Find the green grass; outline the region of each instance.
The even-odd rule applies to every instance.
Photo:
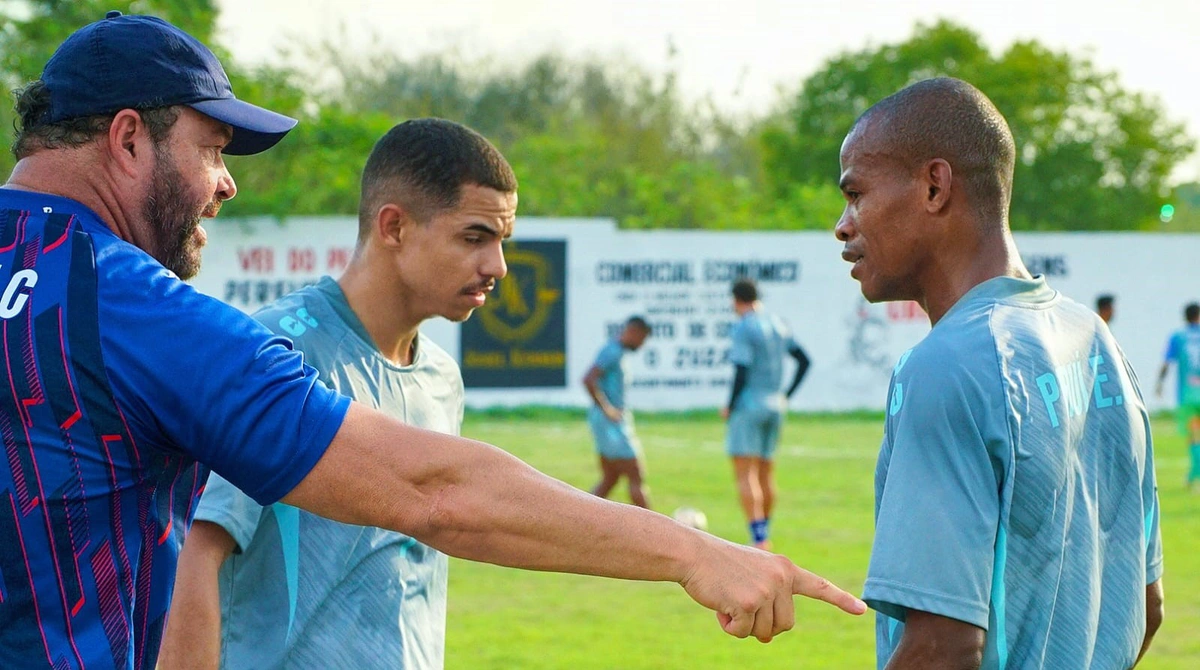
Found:
[[[446,664],[450,669],[695,670],[742,667],[768,669],[874,668],[873,615],[855,618],[813,601],[798,599],[797,628],[767,645],[722,634],[711,613],[692,603],[677,585],[632,583],[584,577],[526,572],[454,560],[451,565]],[[777,463],[780,501],[771,526],[775,549],[850,590],[861,593],[872,538],[872,476],[882,425],[878,416],[792,416],[786,426]],[[653,504],[664,512],[686,504],[705,511],[712,532],[735,541],[745,542],[746,536],[723,447],[723,426],[712,413],[638,417],[638,430],[645,447]],[[1182,490],[1187,449],[1166,418],[1154,422],[1166,561],[1167,618],[1146,661],[1139,668],[1193,670],[1200,665],[1200,500]],[[510,416],[496,412],[469,414],[463,434],[498,444],[538,468],[581,488],[591,487],[597,474],[589,435],[581,413],[540,409]]]

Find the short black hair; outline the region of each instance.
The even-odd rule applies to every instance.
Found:
[[[626,322],[626,326],[630,326],[638,328],[645,332],[651,332],[651,327],[645,318],[639,315],[635,315],[628,318]]]
[[[932,159],[941,158],[950,163],[955,177],[962,177],[965,190],[982,223],[1007,222],[1015,164],[1015,143],[1007,122],[988,97],[966,81],[942,76],[917,82],[878,102],[861,115],[855,123],[854,128],[870,134],[873,153],[883,154],[913,169],[918,169]]]
[[[1200,304],[1194,302],[1188,304],[1185,308],[1184,313],[1185,319],[1189,322],[1195,322],[1200,321]]]
[[[732,294],[737,301],[743,303],[751,303],[758,300],[758,293],[757,286],[754,280],[747,277],[742,277],[735,280],[732,286]]]
[[[1097,297],[1096,302],[1096,306],[1097,310],[1106,309],[1112,309],[1115,299],[1113,295],[1109,294],[1102,294]]]
[[[77,148],[94,140],[102,134],[107,132],[116,113],[71,118],[52,123],[47,121],[51,105],[51,93],[41,79],[31,82],[23,88],[14,90],[16,119],[14,140],[10,148],[14,158],[20,160],[41,150]],[[158,145],[165,141],[179,116],[179,106],[153,106],[137,109],[153,142]]]
[[[406,121],[393,127],[374,146],[363,171],[359,214],[360,226],[359,237],[360,243],[368,235],[379,207],[388,202],[400,204],[418,221],[425,222],[441,211],[456,207],[461,200],[462,186],[470,184],[491,188],[504,193],[516,193],[518,183],[512,168],[496,147],[474,130],[446,119],[424,118]]]

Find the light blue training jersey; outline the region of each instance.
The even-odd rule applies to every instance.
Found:
[[[877,667],[883,668],[901,641],[906,613],[915,609],[970,623],[988,631],[983,668],[1115,669],[1132,667],[1144,639],[1146,587],[1162,575],[1162,555],[1149,420],[1132,370],[1107,328],[1089,309],[1056,293],[1041,279],[996,278],[979,285],[962,298],[917,346],[899,358],[889,391],[885,434],[875,475],[876,534],[863,598],[877,611]]]
[[[194,518],[220,524],[236,540],[237,550],[224,564],[219,574],[222,615],[222,667],[227,669],[316,668],[435,670],[443,667],[448,559],[441,553],[397,532],[344,524],[279,503],[263,508],[224,479],[212,476]],[[444,433],[459,434],[465,397],[459,367],[445,351],[419,334],[413,364],[399,367],[381,355],[335,281],[327,277],[260,310],[255,317],[273,331],[290,338],[327,386],[410,424]]]
[[[1175,363],[1177,376],[1177,400],[1180,406],[1191,406],[1200,405],[1200,325],[1190,325],[1172,334],[1165,355],[1166,361]]]
[[[753,413],[784,412],[785,400],[782,387],[784,361],[790,350],[798,346],[786,324],[778,317],[759,308],[748,312],[736,323],[731,331],[730,363],[745,366],[748,370],[745,388],[738,397],[733,411],[748,411]]]
[[[598,380],[597,385],[612,406],[618,409],[625,409],[625,381],[624,356],[628,350],[623,347],[618,339],[611,339],[599,352],[593,366],[600,369],[603,373]],[[598,407],[592,407],[598,411]]]

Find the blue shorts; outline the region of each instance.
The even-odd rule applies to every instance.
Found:
[[[594,437],[596,450],[599,455],[605,458],[617,460],[639,458],[641,453],[641,446],[634,432],[632,414],[626,410],[622,422],[612,422],[599,408],[593,407],[589,410],[588,422]]]
[[[738,409],[732,412],[728,420],[726,445],[727,453],[730,457],[754,457],[771,461],[779,441],[782,415],[779,411]]]

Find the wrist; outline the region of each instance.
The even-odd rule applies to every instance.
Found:
[[[669,555],[671,580],[685,586],[690,582],[701,563],[701,557],[705,551],[708,538],[705,533],[682,527],[680,541],[670,542],[670,557]]]

